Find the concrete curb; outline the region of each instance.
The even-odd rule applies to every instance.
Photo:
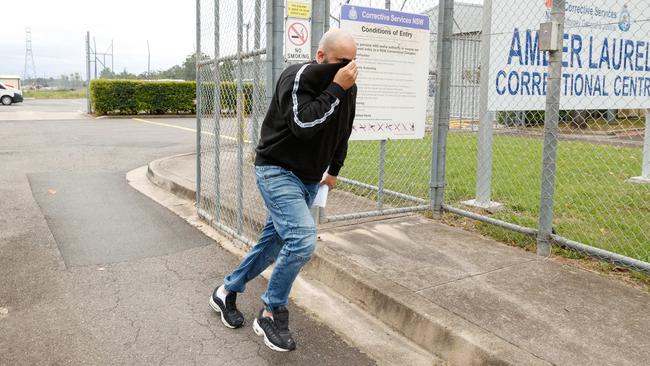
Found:
[[[550,365],[550,363],[516,346],[457,315],[451,310],[442,308],[417,294],[395,283],[388,281],[382,276],[329,251],[327,247],[319,246],[313,258],[303,270],[302,275],[327,285],[333,290],[423,348],[453,365]],[[166,170],[163,164],[165,160],[194,153],[179,155],[151,162],[147,169],[147,176],[152,183],[184,199],[195,200],[195,193],[193,183]]]
[[[98,115],[94,114],[84,113],[86,115],[91,118],[98,119],[129,119],[136,118],[159,119],[170,119],[174,118],[195,119],[197,115],[178,115],[174,114],[164,115],[149,115],[145,114],[133,115]]]
[[[196,190],[193,183],[182,177],[178,176],[167,170],[162,166],[162,162],[168,159],[172,159],[178,157],[192,155],[195,153],[187,153],[172,156],[170,157],[153,161],[147,165],[147,176],[152,183],[172,193],[181,198],[194,201],[196,198]]]
[[[398,284],[387,282],[385,278],[323,248],[319,249],[304,271],[306,275],[326,284],[336,284],[334,290],[367,312],[374,315],[395,330],[423,348],[442,358],[453,365],[550,365],[550,363],[539,358],[456,315],[451,311],[438,306]]]

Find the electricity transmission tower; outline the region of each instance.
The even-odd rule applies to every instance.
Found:
[[[26,81],[31,78],[33,83],[37,76],[36,71],[33,53],[32,46],[31,29],[26,27],[26,48],[24,69],[23,78]]]

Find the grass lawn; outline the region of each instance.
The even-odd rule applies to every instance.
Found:
[[[644,261],[650,262],[650,185],[627,183],[629,177],[641,175],[642,149],[592,144],[573,141],[561,141],[558,150],[554,226],[557,233],[567,238]],[[494,136],[492,200],[506,204],[507,209],[489,216],[532,228],[538,227],[542,146],[542,139],[508,136]],[[431,135],[421,140],[391,141],[387,142],[385,182],[388,189],[424,198],[428,198],[431,152]],[[448,139],[445,202],[462,208],[461,201],[474,198],[476,179],[476,135],[450,131]],[[377,186],[379,142],[352,141],[350,145],[342,176]],[[534,245],[534,239],[486,224],[476,224],[479,231],[498,240],[521,246]]]
[[[86,88],[82,89],[72,90],[24,90],[22,95],[26,98],[47,99],[81,99],[86,98]]]

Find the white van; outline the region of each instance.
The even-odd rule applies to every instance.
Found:
[[[20,90],[10,87],[0,81],[0,103],[3,105],[10,105],[13,103],[18,103],[23,102],[23,98],[22,93]]]

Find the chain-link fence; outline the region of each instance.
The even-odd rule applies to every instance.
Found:
[[[484,221],[500,220],[499,226],[481,224],[480,231],[502,240],[519,243],[534,242],[537,238],[538,252],[544,253],[546,244],[551,240],[562,246],[634,268],[647,270],[650,259],[650,185],[647,180],[647,169],[643,172],[644,137],[647,124],[645,110],[650,104],[650,70],[647,66],[650,4],[643,1],[585,1],[487,0],[482,3],[481,65],[490,65],[480,88],[486,103],[477,134],[459,133],[451,125],[448,140],[445,202],[449,210],[462,214],[480,214]],[[537,32],[542,22],[557,22],[563,29],[558,28],[558,52],[543,52],[545,34]],[[466,5],[456,3],[454,9],[454,19],[473,15]]]
[[[547,254],[550,243],[650,273],[650,133],[646,132],[650,94],[650,4],[643,1],[492,0],[456,2],[449,0],[312,1],[312,58],[320,35],[328,27],[340,27],[343,6],[373,7],[426,16],[429,20],[429,66],[425,94],[425,131],[422,139],[382,139],[371,141],[351,141],[338,188],[331,196],[326,212],[321,212],[321,221],[334,221],[393,213],[429,210],[444,211],[478,220],[479,231],[499,240],[526,245],[537,244],[539,254]],[[198,171],[199,213],[215,225],[249,244],[255,242],[265,218],[265,210],[254,183],[253,156],[274,83],[286,63],[283,56],[286,14],[284,0],[197,0],[197,41],[201,56],[198,65]],[[359,94],[372,88],[374,80],[359,78]],[[538,32],[541,23],[547,23],[546,31]]]
[[[250,242],[261,230],[261,223],[265,217],[265,209],[256,189],[252,161],[255,146],[259,138],[259,129],[266,110],[266,65],[266,0],[233,0],[229,1],[201,0],[197,2],[197,42],[199,53],[197,68],[197,117],[200,131],[197,135],[199,150],[197,167],[198,177],[197,198],[199,213],[213,224],[226,231]]]

